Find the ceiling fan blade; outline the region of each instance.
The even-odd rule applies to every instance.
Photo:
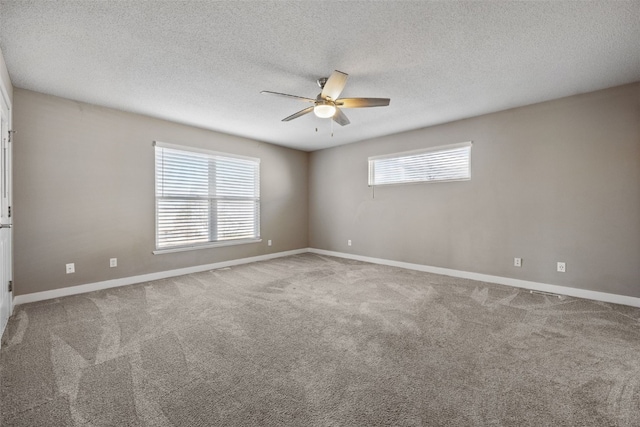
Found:
[[[390,102],[390,98],[344,98],[336,100],[336,105],[338,105],[342,108],[360,108],[371,107],[388,106]]]
[[[344,126],[350,124],[350,122],[346,115],[338,108],[336,108],[336,112],[332,118],[336,122],[342,126]]]
[[[306,102],[315,102],[315,100],[310,98],[303,97],[292,95],[281,93],[269,91],[261,91],[261,94],[275,95],[277,96],[291,98]]]
[[[284,121],[290,121],[313,111],[314,107],[315,106],[311,106],[304,109],[295,113],[294,114],[283,119],[281,120]]]
[[[327,80],[322,90],[321,95],[324,98],[329,98],[335,101],[343,90],[347,80],[348,74],[335,70]]]

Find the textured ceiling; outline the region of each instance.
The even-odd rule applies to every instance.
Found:
[[[550,2],[398,2],[262,1],[258,2],[88,1],[0,1],[0,45],[14,86],[104,106],[134,112],[309,151],[609,87],[640,80],[640,1]],[[310,114],[287,123],[281,119],[309,105],[294,100],[260,95],[262,89],[314,98],[319,91],[315,79],[329,75],[335,68],[350,75],[343,97],[391,97],[390,107],[345,110],[352,123],[344,128],[336,124],[331,138],[331,121]]]

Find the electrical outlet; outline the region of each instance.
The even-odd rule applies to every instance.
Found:
[[[517,267],[521,267],[522,265],[522,258],[520,258],[516,257],[515,259],[514,257],[514,266]]]
[[[116,267],[117,267],[117,258],[111,258],[110,261],[110,266],[111,268]]]
[[[352,241],[350,240],[348,240],[347,244],[348,242],[348,246],[352,246]]]
[[[557,262],[557,271],[560,272],[566,272],[566,263],[564,262]]]
[[[66,265],[66,273],[68,274],[75,273],[75,264],[73,263],[69,263],[67,264]]]
[[[267,244],[269,245],[267,246],[272,246],[272,240],[268,240]]]

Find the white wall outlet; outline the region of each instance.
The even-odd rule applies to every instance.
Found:
[[[350,240],[347,241],[348,246],[352,246],[352,241]]]
[[[557,262],[557,271],[560,272],[566,272],[566,263],[564,262]]]
[[[117,267],[117,258],[110,258],[110,266],[111,268],[116,267]]]
[[[268,240],[267,244],[269,245],[267,246],[272,246],[272,240]]]
[[[514,266],[517,267],[521,267],[522,265],[522,258],[520,258],[516,257],[515,259],[514,257]]]
[[[75,273],[75,264],[73,263],[67,263],[66,266],[66,273],[68,274]]]

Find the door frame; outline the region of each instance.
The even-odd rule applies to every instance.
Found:
[[[7,207],[12,205],[12,132],[13,128],[12,123],[12,104],[7,89],[4,84],[4,81],[0,81],[0,121],[2,120],[2,116],[6,116],[5,124],[7,129],[0,125],[2,133],[0,136],[0,150],[3,150],[5,143],[4,138],[7,137],[6,146],[6,152],[0,154],[0,161],[7,160],[4,164],[0,165],[0,172],[4,174],[0,179],[0,200],[4,197],[5,188],[7,193],[7,198],[6,203],[0,203],[2,211],[0,213],[0,217],[3,223],[12,224],[13,216],[13,211],[9,214]],[[0,260],[0,268],[7,268],[6,276],[7,282],[13,280],[13,229],[1,230],[8,233],[8,244],[7,251],[8,261]],[[13,300],[13,290],[8,292],[7,283],[0,283],[0,292],[6,292],[5,296],[8,298],[8,316],[12,316],[14,307]],[[1,337],[5,330],[0,330]],[[1,328],[7,325],[0,325]]]

